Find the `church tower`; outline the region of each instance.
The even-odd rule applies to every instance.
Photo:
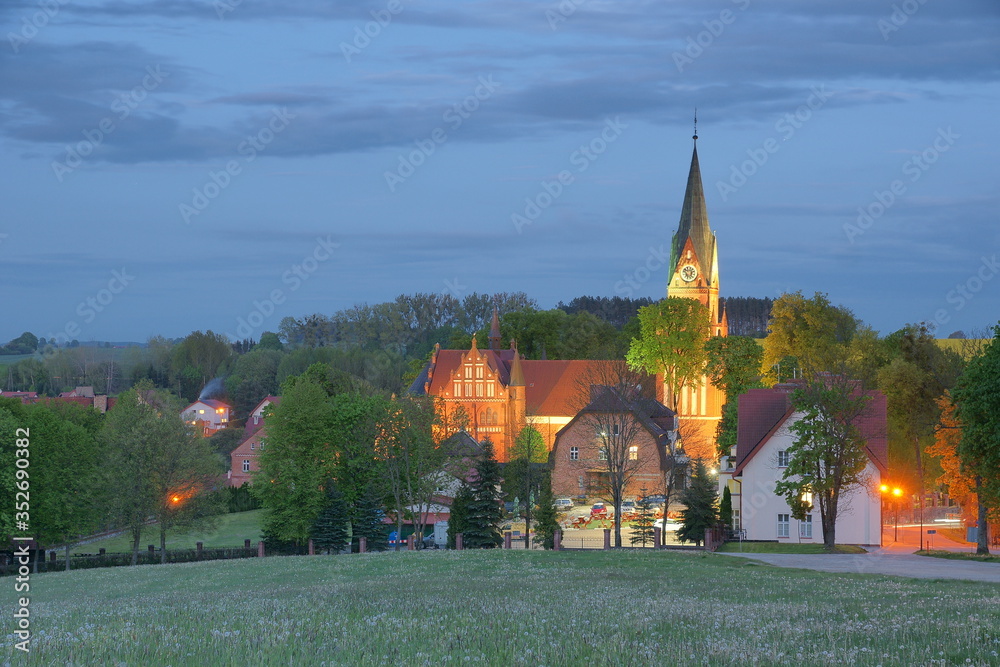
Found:
[[[709,223],[697,151],[697,134],[695,131],[693,153],[678,227],[672,239],[669,281],[667,287],[667,296],[696,299],[709,309],[712,336],[726,336],[728,332],[728,319],[719,304],[719,269],[717,241]],[[710,384],[706,377],[696,386],[687,386],[682,391],[678,403],[678,411],[686,453],[693,458],[716,458],[716,430],[721,418],[725,394]]]

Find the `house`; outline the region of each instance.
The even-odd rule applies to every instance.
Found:
[[[60,403],[72,403],[86,407],[91,407],[101,413],[105,413],[115,405],[117,398],[104,395],[95,395],[92,387],[77,387],[74,391],[61,393],[56,397],[41,397],[35,392],[2,392],[3,397],[19,398],[23,404],[33,404],[37,403],[50,405]]]
[[[224,402],[213,399],[206,399],[196,401],[187,407],[181,412],[181,416],[184,421],[202,429],[205,436],[210,436],[219,430],[227,427],[229,423],[232,407]]]
[[[523,425],[530,425],[541,434],[549,451],[554,444],[556,433],[571,421],[580,406],[579,395],[585,378],[598,372],[601,362],[573,360],[525,360],[511,344],[510,349],[501,349],[498,316],[495,308],[490,335],[490,349],[480,350],[474,337],[469,350],[448,350],[435,346],[431,359],[409,389],[409,394],[434,396],[441,400],[442,418],[447,422],[463,411],[468,420],[466,430],[476,442],[488,438],[493,442],[498,460],[502,462],[509,460],[514,441]]]
[[[258,457],[265,445],[265,432],[264,413],[267,407],[280,403],[280,397],[274,396],[267,396],[252,410],[245,424],[244,438],[231,454],[231,467],[228,473],[228,485],[238,487],[251,482],[252,474],[259,469]]]
[[[613,388],[594,386],[591,392],[591,402],[574,416],[558,433],[549,460],[552,467],[552,491],[555,496],[585,496],[606,493],[609,470],[605,445],[610,442],[611,449],[620,448],[624,463],[617,467],[630,471],[623,497],[635,497],[662,492],[666,476],[683,472],[687,459],[676,445],[678,423],[677,414],[653,398],[636,398],[629,401]]]
[[[728,485],[732,497],[732,527],[744,530],[746,539],[786,542],[823,543],[823,536],[818,506],[802,521],[794,519],[785,498],[776,494],[775,487],[789,464],[789,449],[796,437],[788,428],[803,417],[791,407],[790,393],[802,385],[787,382],[768,389],[753,389],[739,397],[737,443],[731,455],[722,458],[719,474],[719,493]],[[850,490],[840,498],[841,509],[836,524],[836,541],[843,544],[880,545],[882,524],[879,485],[887,471],[886,398],[880,391],[870,391],[871,399],[856,424],[866,441],[865,450],[867,458],[863,485]]]

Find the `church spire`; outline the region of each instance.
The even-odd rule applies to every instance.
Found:
[[[489,334],[490,348],[492,350],[499,350],[500,348],[501,337],[498,313],[498,308],[494,306],[492,317],[491,329]]]
[[[520,356],[515,347],[510,376],[509,386],[514,387],[525,387],[525,381],[520,361]]]
[[[714,256],[714,237],[710,229],[697,151],[697,132],[695,124],[694,145],[689,173],[678,229],[674,235],[672,244],[670,269],[672,274],[676,270],[687,241],[690,237],[695,252],[704,272],[708,276],[712,276]]]

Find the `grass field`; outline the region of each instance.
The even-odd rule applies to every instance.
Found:
[[[743,542],[741,546],[740,542],[727,542],[717,550],[722,553],[732,552],[737,553],[774,553],[797,554],[820,554],[827,553],[821,543],[800,544],[771,542]],[[850,545],[838,545],[834,553],[849,554],[866,553],[863,548]]]
[[[243,546],[245,539],[251,539],[254,546],[259,539],[263,510],[251,511],[222,515],[216,530],[203,532],[183,533],[176,531],[167,531],[167,549],[193,549],[200,540],[206,548]],[[131,540],[126,534],[81,545],[72,549],[73,553],[97,553],[102,546],[110,553],[131,551]],[[160,541],[158,525],[150,525],[144,530],[140,543],[140,550],[146,549],[147,545],[152,544],[159,548]]]
[[[872,575],[840,575],[761,567],[753,561],[703,553],[666,553],[649,551],[605,552],[442,551],[253,559],[46,574],[31,578],[32,664],[218,665],[427,665],[465,663],[493,665],[864,665],[997,664],[1000,660],[1000,611],[998,587],[979,583],[913,580]],[[9,639],[0,653],[0,664],[20,664]],[[0,606],[11,610],[16,593],[6,584],[0,588]]]

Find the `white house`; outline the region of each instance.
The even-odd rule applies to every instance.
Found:
[[[219,430],[228,427],[232,407],[221,401],[213,399],[197,400],[181,412],[181,416],[184,421],[196,426],[200,425],[205,435],[209,436]]]
[[[719,476],[719,493],[728,485],[732,496],[733,527],[745,531],[745,539],[799,543],[823,543],[823,534],[818,505],[803,521],[795,520],[785,498],[775,493],[775,487],[788,464],[788,450],[795,438],[788,428],[803,416],[791,408],[789,396],[799,385],[780,384],[770,389],[753,389],[739,397],[737,443],[731,455],[722,459]],[[865,483],[843,495],[836,525],[837,544],[881,545],[881,514],[880,481],[887,471],[886,398],[881,392],[871,391],[872,398],[857,425],[866,440],[867,465],[864,475]]]

